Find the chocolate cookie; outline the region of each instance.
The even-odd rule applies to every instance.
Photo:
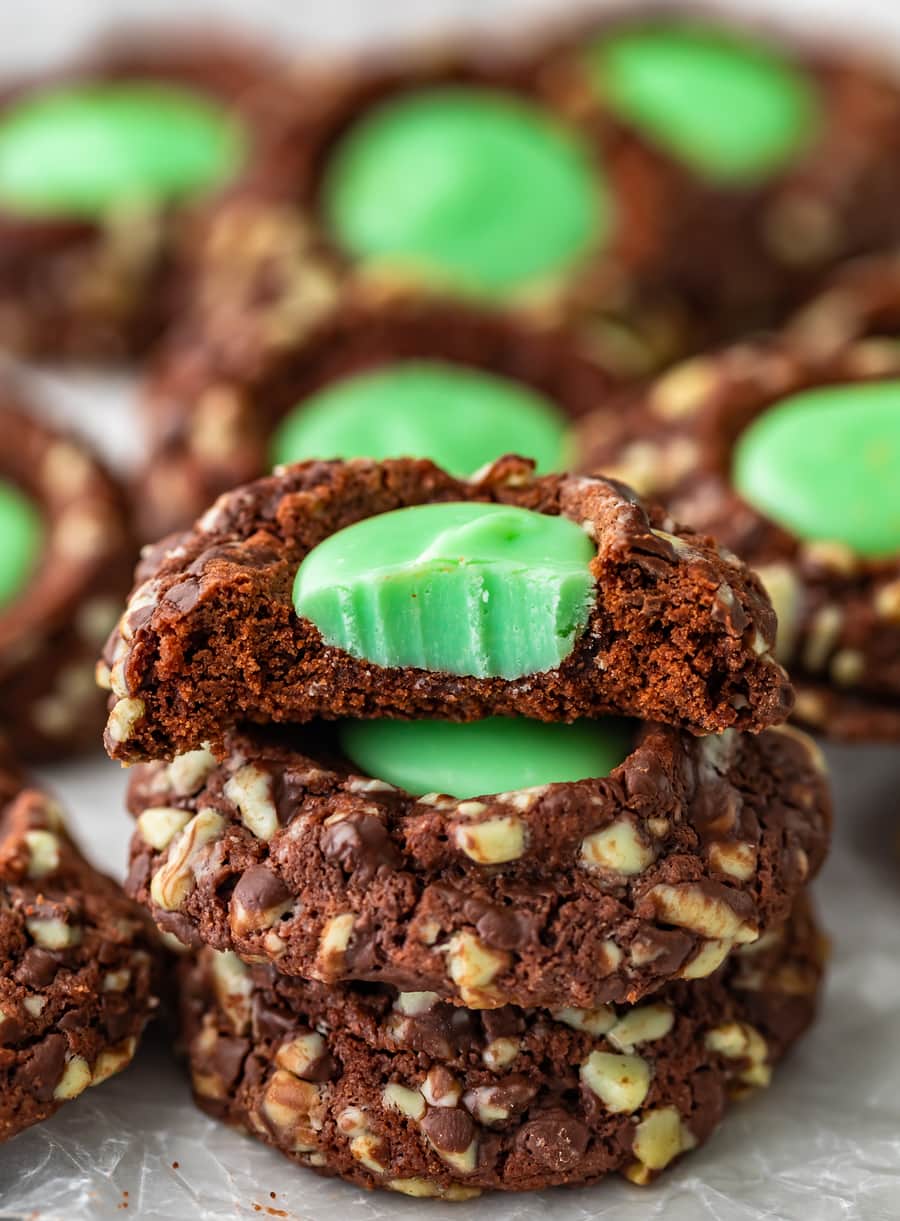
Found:
[[[370,1188],[379,1187],[411,1196],[464,1200],[489,1189],[528,1190],[559,1184],[592,1183],[615,1171],[641,1185],[712,1134],[731,1098],[768,1085],[773,1067],[813,1019],[824,946],[803,902],[790,922],[757,946],[745,947],[708,980],[670,985],[646,1005],[548,1011],[507,1006],[486,1013],[452,1007],[428,992],[305,983],[206,949],[182,966],[183,1021],[197,1103],[210,1114],[247,1130],[301,1164]]]
[[[646,273],[677,294],[696,336],[709,345],[778,323],[819,284],[822,276],[846,257],[891,246],[900,238],[895,203],[900,182],[900,81],[893,66],[828,43],[817,44],[709,14],[677,14],[651,4],[624,6],[565,35],[541,58],[537,77],[543,98],[584,132],[602,159],[627,163],[631,187],[622,206],[641,210],[641,235],[656,237],[656,254]]]
[[[900,85],[894,73],[841,51],[818,52],[733,26],[634,12],[634,8],[559,37],[435,53],[435,48],[324,72],[302,63],[296,73],[295,105],[306,121],[282,160],[280,182],[257,183],[232,195],[196,238],[194,308],[225,328],[253,302],[272,334],[302,334],[360,281],[378,291],[454,292],[578,328],[608,368],[639,374],[710,343],[780,321],[841,258],[886,246],[900,237],[894,204],[900,183]]]
[[[253,303],[217,328],[206,315],[202,325],[177,327],[155,362],[142,397],[152,450],[141,472],[135,497],[142,537],[152,539],[188,526],[222,492],[267,473],[274,464],[316,457],[427,457],[465,476],[513,448],[544,459],[543,470],[565,468],[571,459],[569,419],[594,408],[614,383],[585,345],[559,328],[469,305],[408,294],[375,300],[359,285],[346,289],[339,311],[326,311],[319,324],[302,334],[269,324],[266,303]]]
[[[193,210],[240,175],[251,178],[270,157],[277,162],[278,96],[274,59],[246,43],[183,34],[159,34],[109,46],[55,74],[8,85],[0,94],[0,346],[20,354],[58,358],[118,360],[142,353],[179,306],[185,259],[192,245],[185,227]]]
[[[59,804],[47,794],[27,786],[3,758],[0,768],[0,1091],[0,1141],[48,1117],[63,1103],[124,1068],[131,1060],[143,1027],[156,1008],[158,948],[152,925],[111,880],[96,872],[83,858],[65,830]]]
[[[218,744],[236,721],[298,723],[318,717],[435,716],[462,721],[503,714],[567,721],[612,711],[686,726],[697,732],[763,727],[783,719],[792,701],[787,677],[768,652],[775,619],[754,575],[706,538],[682,530],[661,512],[644,506],[623,486],[606,480],[564,475],[533,478],[529,462],[507,457],[471,481],[457,481],[427,461],[302,463],[222,496],[194,528],[145,555],[142,576],[108,645],[99,678],[113,690],[105,743],[111,756],[125,761],[170,757],[206,743]],[[346,560],[363,568],[348,576],[348,616],[331,626],[355,637],[340,647],[326,643],[316,624],[294,608],[315,602],[330,619],[343,616],[337,570]],[[401,535],[389,511],[406,508],[410,527],[454,504],[468,523],[441,525],[432,539]],[[389,578],[382,606],[363,592],[378,584],[364,568],[369,550],[383,555]],[[422,640],[434,649],[425,665],[376,665],[372,654],[405,656]],[[332,554],[348,544],[352,523],[367,536],[351,557]],[[504,559],[503,523],[522,548]],[[490,562],[478,564],[482,547],[499,553],[494,583]],[[395,544],[407,548],[396,565],[390,553]],[[446,545],[451,559],[431,561]],[[422,602],[414,586],[422,570]],[[422,621],[406,621],[418,606]]]
[[[434,49],[322,70],[301,61],[294,74],[293,105],[302,122],[269,175],[242,182],[196,228],[193,241],[191,327],[234,343],[242,318],[269,343],[288,335],[296,342],[361,294],[380,300],[411,295],[456,298],[512,312],[542,326],[584,321],[584,338],[605,367],[630,375],[682,351],[686,340],[684,316],[675,294],[643,285],[643,273],[658,257],[659,234],[646,230],[644,210],[631,204],[636,189],[625,160],[611,154],[603,165],[587,140],[539,94],[537,57],[508,47],[495,54],[454,48],[436,56]],[[367,152],[374,121],[376,147]]]
[[[114,621],[120,599],[129,585],[133,556],[128,510],[119,487],[83,442],[37,418],[9,381],[0,386],[0,426],[4,440],[0,465],[0,530],[4,542],[0,565],[0,729],[8,735],[17,752],[28,758],[56,758],[67,752],[95,746],[103,721],[102,699],[98,699],[93,674],[97,648]]]
[[[711,533],[755,568],[770,594],[779,622],[776,656],[789,668],[797,690],[796,717],[812,727],[841,737],[897,740],[900,723],[900,353],[893,332],[886,284],[877,273],[838,284],[780,339],[740,345],[683,363],[646,388],[603,406],[584,421],[580,441],[585,468],[629,480],[643,494],[661,501],[677,518]],[[870,286],[871,323],[853,310],[854,284]]]
[[[607,1002],[633,1002],[674,978],[697,979],[714,972],[735,945],[749,944],[786,916],[799,892],[822,863],[830,832],[830,801],[823,761],[813,743],[795,730],[773,729],[754,737],[733,732],[700,739],[661,725],[633,727],[616,767],[588,772],[598,778],[536,786],[462,801],[433,791],[418,798],[352,766],[329,731],[291,730],[289,736],[238,735],[228,741],[223,763],[203,750],[137,768],[129,789],[128,806],[137,819],[127,891],[150,909],[158,924],[188,944],[234,950],[248,961],[271,961],[279,972],[323,981],[366,980],[435,993],[473,1008],[507,1004],[592,1007]]]

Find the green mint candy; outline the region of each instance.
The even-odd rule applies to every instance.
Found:
[[[733,483],[740,495],[755,508],[803,540],[841,542],[861,556],[880,558],[900,553],[900,379],[880,382],[830,386],[802,392],[780,401],[755,419],[738,439],[733,456]]]
[[[485,89],[457,86],[412,92],[379,105],[353,127],[336,148],[325,174],[323,196],[326,221],[338,243],[355,258],[407,267],[463,291],[497,296],[558,274],[604,240],[611,223],[611,203],[596,167],[575,137],[541,110],[521,100]]]
[[[597,39],[586,51],[587,64],[595,89],[616,113],[702,176],[726,184],[750,183],[766,179],[812,141],[820,114],[812,82],[765,44],[723,29],[690,23],[661,22],[629,28]]]
[[[606,776],[630,754],[633,732],[627,723],[615,719],[558,724],[522,719],[492,718],[469,723],[456,723],[434,720],[406,721],[375,720],[342,722],[338,730],[339,745],[349,760],[367,774],[417,796],[437,792],[461,799],[495,794],[538,786]]]
[[[571,520],[498,504],[450,503],[411,507],[366,519],[332,535],[310,552],[298,569],[294,587],[294,609],[318,628],[325,642],[383,667],[413,667],[452,674],[511,679],[555,668],[569,655],[589,616],[594,579],[588,567],[597,552],[589,537]]]
[[[221,105],[191,91],[161,83],[112,81],[65,86],[27,96],[0,115],[0,210],[23,215],[97,219],[118,206],[146,203],[157,204],[195,196],[222,184],[237,174],[245,152],[245,135]]]
[[[561,412],[548,400],[524,385],[475,369],[434,361],[400,362],[352,376],[330,385],[296,407],[284,420],[273,438],[272,455],[275,465],[312,458],[411,457],[430,458],[456,476],[465,478],[504,453],[515,452],[535,459],[540,472],[560,469],[564,464],[567,423]]]
[[[0,563],[0,606],[4,606],[13,601],[23,589],[36,566],[43,540],[43,527],[40,514],[30,499],[15,485],[0,479]]]

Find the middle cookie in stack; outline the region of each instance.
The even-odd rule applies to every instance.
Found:
[[[822,952],[803,894],[826,852],[830,818],[827,784],[817,749],[799,733],[779,727],[790,708],[790,684],[770,653],[775,618],[756,578],[734,558],[640,502],[619,483],[568,476],[533,477],[527,463],[504,458],[475,481],[459,481],[425,461],[306,463],[223,496],[194,528],[151,554],[101,669],[114,693],[106,742],[113,757],[137,763],[129,799],[137,820],[129,887],[165,929],[201,952],[184,967],[185,1026],[198,1102],[213,1113],[246,1126],[299,1162],[371,1187],[442,1197],[593,1181],[616,1169],[641,1182],[709,1135],[731,1089],[766,1084],[771,1066],[812,1020]]]

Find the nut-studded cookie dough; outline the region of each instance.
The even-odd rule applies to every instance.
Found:
[[[115,883],[92,869],[66,833],[59,804],[46,793],[29,787],[4,756],[0,770],[0,1082],[0,1142],[52,1114],[64,1102],[112,1076],[130,1062],[144,1026],[156,1008],[158,946],[152,925]]]
[[[674,14],[652,5],[626,6],[565,36],[541,60],[537,77],[543,98],[587,135],[602,159],[627,164],[631,187],[621,205],[642,210],[642,234],[656,236],[657,254],[647,274],[675,292],[706,343],[737,338],[751,330],[777,324],[817,286],[822,276],[846,257],[891,246],[900,235],[894,202],[900,183],[900,80],[893,66],[824,42],[818,46],[709,15]]]
[[[277,163],[277,143],[284,126],[279,111],[276,65],[271,56],[241,42],[171,33],[113,43],[52,75],[7,84],[0,92],[0,347],[29,356],[117,361],[141,353],[179,307],[185,257],[193,246],[186,228],[191,211],[240,176],[251,179],[270,159]]]
[[[571,460],[571,420],[594,408],[615,384],[584,343],[562,329],[467,304],[410,294],[373,298],[358,285],[347,289],[339,311],[326,311],[314,331],[299,334],[270,326],[265,303],[249,305],[242,315],[230,317],[228,328],[177,326],[158,357],[143,392],[143,409],[150,437],[150,453],[140,474],[135,499],[142,538],[152,539],[188,526],[222,492],[267,473],[276,464],[314,458],[427,456],[458,475],[468,475],[512,448],[539,459],[542,471],[567,468]]]
[[[0,727],[20,754],[29,758],[56,758],[65,753],[95,746],[103,720],[102,700],[98,700],[93,674],[97,648],[115,619],[120,599],[128,587],[134,558],[128,512],[121,490],[83,442],[39,419],[11,381],[0,383],[0,428],[4,440],[0,460],[0,533],[4,543],[0,559]]]
[[[712,1134],[729,1102],[769,1083],[773,1067],[813,1019],[824,946],[802,901],[791,921],[760,944],[742,949],[712,979],[671,985],[642,1006],[555,1010],[503,1008],[483,1013],[450,1007],[428,992],[305,983],[206,949],[182,966],[183,1019],[196,1100],[209,1114],[244,1128],[300,1164],[359,1183],[412,1196],[464,1200],[488,1190],[532,1190],[560,1184],[592,1183],[615,1171],[641,1185]]]
[[[900,351],[895,332],[900,296],[896,265],[879,265],[843,278],[779,338],[736,346],[680,364],[648,387],[601,408],[584,421],[580,439],[585,468],[629,480],[643,494],[661,501],[674,515],[715,536],[754,568],[766,586],[778,616],[777,657],[788,667],[797,690],[795,717],[812,727],[844,738],[897,740],[900,735]],[[893,315],[889,288],[893,266]]]
[[[495,722],[448,727],[458,734],[460,771],[478,768],[479,737],[488,751],[539,752],[545,737],[549,775],[561,775],[567,734],[593,734],[598,749],[574,775],[592,778],[483,795],[477,778],[464,801],[418,787],[419,797],[385,781],[383,770],[363,773],[341,754],[341,738],[326,727],[230,738],[221,764],[205,749],[136,769],[127,802],[137,821],[126,890],[149,908],[160,927],[190,945],[233,950],[249,962],[270,961],[279,972],[322,981],[365,980],[428,991],[475,1009],[510,1004],[589,1008],[608,1002],[633,1002],[672,979],[699,979],[713,973],[735,946],[752,944],[787,915],[800,891],[821,866],[830,833],[830,802],[824,766],[813,742],[792,728],[698,738],[665,726],[620,727],[611,752],[609,721],[582,726],[544,726],[497,731]],[[444,762],[456,747],[445,732],[437,747]],[[389,743],[378,751],[386,766]]]
[[[534,478],[526,461],[507,456],[470,481],[459,481],[425,460],[302,463],[223,495],[193,529],[146,554],[139,584],[107,646],[98,676],[112,691],[106,741],[110,756],[125,761],[170,757],[209,742],[215,747],[235,721],[299,723],[319,717],[443,717],[461,722],[495,714],[567,721],[614,711],[713,732],[731,727],[757,730],[784,719],[793,696],[784,671],[769,653],[775,619],[755,575],[708,539],[681,529],[660,511],[644,507],[627,488],[604,479],[562,475]]]

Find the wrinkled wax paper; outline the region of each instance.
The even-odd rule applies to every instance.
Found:
[[[473,1217],[478,1221],[876,1221],[900,1219],[900,749],[828,747],[836,788],[838,824],[833,854],[816,889],[822,916],[833,941],[833,958],[821,1019],[760,1095],[735,1106],[711,1141],[646,1190],[617,1180],[593,1188],[522,1196],[488,1196],[457,1206],[366,1192],[305,1172],[262,1145],[210,1121],[192,1106],[185,1076],[160,1030],[147,1036],[132,1067],[0,1148],[0,1221],[108,1221],[130,1217],[148,1221],[218,1221],[223,1218],[277,1217],[287,1221],[376,1221]],[[330,0],[329,5],[286,5],[283,0],[191,0],[118,0],[115,18],[195,19],[213,12],[328,45],[360,44],[374,31],[383,38],[468,21],[561,12],[554,0],[425,0]],[[131,821],[123,811],[124,773],[100,755],[89,761],[46,769],[42,776],[59,790],[87,854],[117,877],[123,872]],[[115,462],[128,465],[137,457],[131,385],[69,373],[33,375],[45,404],[92,435]],[[4,69],[68,51],[114,15],[105,0],[31,0],[27,22],[16,5],[0,5],[0,64]],[[764,0],[746,0],[753,15],[775,11],[802,27],[832,17],[857,37],[873,32],[900,41],[900,9],[893,0]]]

